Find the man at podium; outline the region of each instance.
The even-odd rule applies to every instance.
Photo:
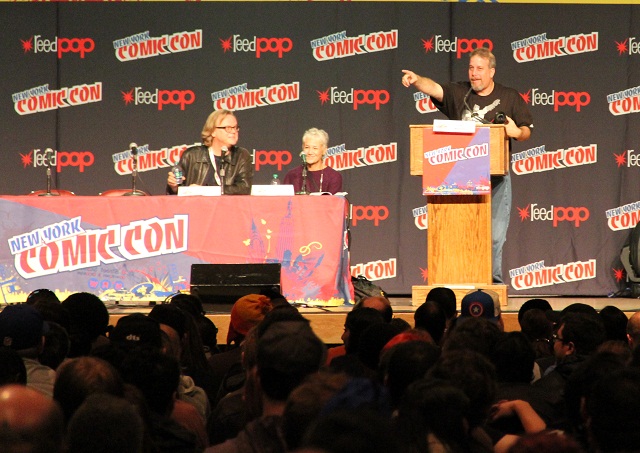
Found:
[[[409,70],[403,70],[402,84],[407,87],[412,86],[430,96],[435,106],[450,119],[474,121],[485,124],[499,123],[505,125],[506,135],[512,139],[523,141],[529,139],[533,125],[533,118],[526,104],[516,89],[507,87],[495,82],[496,58],[488,48],[478,48],[471,53],[468,71],[468,81],[440,84],[429,78],[418,75]],[[492,271],[494,283],[504,283],[502,276],[502,251],[506,238],[510,215],[512,195],[510,175],[501,176],[492,176]]]

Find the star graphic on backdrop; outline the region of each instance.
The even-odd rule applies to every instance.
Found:
[[[232,50],[232,45],[231,40],[232,42],[232,37],[230,37],[225,40],[226,39],[219,38],[221,46],[224,52],[225,53],[231,50]]]
[[[623,269],[618,269],[612,268],[616,282],[619,282],[623,280],[625,276],[625,273]]]
[[[426,269],[420,268],[421,273],[423,280],[424,281],[426,282],[427,281],[428,273],[428,269]]]
[[[517,207],[521,221],[524,221],[528,219],[530,215],[530,205],[528,205],[524,208]]]
[[[123,99],[123,100],[127,106],[129,104],[134,101],[134,97],[133,95],[134,89],[130,89],[132,90],[128,91],[129,92],[121,91]]]
[[[422,39],[422,45],[425,51],[425,53],[428,53],[434,49],[434,47],[433,42],[434,38],[433,36],[428,40]]]
[[[530,92],[531,94],[531,89],[525,93],[519,93],[521,97],[527,105],[528,104],[531,102]]]
[[[322,105],[329,101],[329,89],[330,91],[329,87],[326,91],[320,91],[316,90],[317,92]]]
[[[615,160],[617,164],[618,168],[622,166],[626,165],[626,152],[628,151],[624,151],[623,153],[619,155],[615,153],[614,154]]]
[[[32,164],[32,160],[33,150],[28,153],[29,154],[24,154],[20,153],[21,159],[22,165],[23,163],[23,168],[25,168],[30,165]]]
[[[628,51],[627,42],[628,44],[628,37],[627,39],[621,42],[617,42],[616,40],[616,47],[619,53],[620,56]]]
[[[22,44],[22,48],[25,54],[26,53],[33,50],[33,46],[33,37],[32,37],[27,40],[20,40]]]

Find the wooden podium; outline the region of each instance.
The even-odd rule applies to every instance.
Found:
[[[424,303],[427,294],[432,288],[442,286],[449,287],[454,291],[459,306],[462,299],[467,292],[473,289],[491,289],[499,294],[501,305],[507,305],[507,286],[503,284],[493,284],[492,273],[491,204],[491,195],[428,195],[427,200],[428,231],[427,242],[428,285],[412,286],[412,305],[418,306]],[[509,154],[509,142],[503,125],[477,125],[489,128],[490,175],[504,175],[508,174]],[[422,176],[423,172],[423,155],[426,150],[433,149],[425,140],[425,129],[432,129],[432,125],[410,125],[410,174]]]

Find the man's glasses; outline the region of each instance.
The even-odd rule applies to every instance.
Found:
[[[239,132],[240,128],[239,126],[219,126],[215,128],[218,129],[223,129],[226,131],[224,132],[230,133]]]

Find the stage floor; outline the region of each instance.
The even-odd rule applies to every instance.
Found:
[[[325,343],[333,345],[342,343],[341,337],[346,313],[352,309],[349,305],[344,307],[316,308],[299,307],[300,312],[310,321],[315,332]],[[573,303],[582,303],[592,306],[598,310],[610,305],[618,307],[629,316],[640,310],[640,298],[578,297],[536,296],[548,300],[553,308],[558,312]],[[502,307],[503,318],[506,331],[514,331],[519,329],[517,314],[522,304],[535,296],[519,297],[509,297],[508,304]],[[406,319],[413,327],[413,317],[416,307],[412,306],[411,296],[391,296],[390,300],[394,311],[394,316]],[[226,338],[229,322],[230,305],[224,309],[207,312],[207,316],[215,323],[219,330],[218,335],[218,344],[226,344]],[[111,305],[107,307],[111,315],[111,324],[115,324],[120,317],[136,312],[149,313],[151,306],[135,306]]]

